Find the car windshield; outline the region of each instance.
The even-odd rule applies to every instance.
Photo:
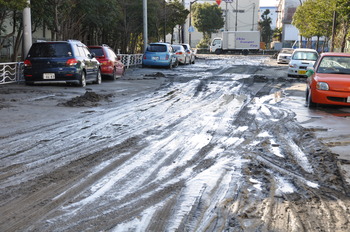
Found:
[[[172,46],[175,51],[183,50],[183,47],[179,45],[174,45]]]
[[[95,53],[95,56],[99,57],[103,57],[104,56],[103,49],[101,48],[96,47],[98,48],[89,48],[91,52]]]
[[[165,45],[157,44],[151,44],[153,45],[149,45],[147,48],[147,51],[152,52],[166,52],[167,50],[166,46]]]
[[[340,56],[341,57],[331,56],[325,56],[320,62],[320,63],[317,70],[318,73],[340,74],[350,74],[350,57],[346,57]]]
[[[280,53],[291,54],[293,53],[293,49],[282,49]]]
[[[29,52],[28,57],[68,57],[72,56],[72,54],[71,47],[66,43],[36,43],[34,44],[33,44]]]
[[[316,61],[318,57],[317,53],[313,52],[300,51],[296,51],[293,56],[292,59],[295,60],[307,60]]]

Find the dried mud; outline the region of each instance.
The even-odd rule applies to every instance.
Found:
[[[315,134],[315,128],[305,128],[297,122],[295,112],[290,109],[286,89],[295,83],[305,83],[300,79],[286,78],[286,67],[266,65],[266,58],[233,57],[226,58],[227,64],[215,59],[198,59],[195,65],[183,66],[173,70],[131,69],[120,80],[96,86],[89,86],[89,91],[72,88],[40,88],[36,86],[1,86],[0,103],[11,108],[0,108],[0,113],[8,114],[25,111],[27,117],[38,118],[38,122],[22,125],[26,120],[16,115],[1,132],[0,199],[0,231],[280,231],[350,231],[350,189],[339,168],[338,158]],[[43,111],[37,115],[38,109],[44,107]],[[45,111],[47,120],[42,120]],[[237,60],[246,62],[237,64]]]

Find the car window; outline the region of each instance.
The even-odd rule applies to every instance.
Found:
[[[296,52],[295,52],[292,59],[295,60],[309,60],[316,61],[318,57],[317,53],[313,52],[298,51]]]
[[[293,52],[293,50],[291,49],[282,49],[280,53],[292,54]]]
[[[166,45],[158,44],[151,44],[153,45],[149,45],[147,48],[147,51],[152,52],[166,52],[167,50]]]
[[[111,59],[116,60],[117,58],[117,57],[114,51],[110,49],[107,49],[108,53],[108,55]]]
[[[178,45],[173,45],[173,47],[172,45],[173,49],[177,51],[184,50],[184,48],[182,46]]]
[[[93,54],[94,52],[96,56],[99,57],[103,57],[104,55],[103,49],[98,47],[94,47],[96,48],[90,48],[90,50]]]
[[[325,56],[320,62],[317,72],[320,73],[348,74],[350,74],[350,57],[345,57]]]
[[[66,43],[36,43],[34,44],[33,44],[29,52],[28,57],[68,57],[72,56],[72,51],[70,45]]]

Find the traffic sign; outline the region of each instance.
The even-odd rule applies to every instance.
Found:
[[[222,0],[225,1],[227,3],[233,3],[233,0]]]
[[[222,0],[216,0],[216,2],[219,6],[221,4]]]

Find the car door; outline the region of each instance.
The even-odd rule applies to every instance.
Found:
[[[107,50],[108,54],[109,57],[113,60],[115,69],[118,76],[122,76],[122,75],[124,71],[124,66],[122,62],[120,61],[115,53],[112,49],[108,48]]]

